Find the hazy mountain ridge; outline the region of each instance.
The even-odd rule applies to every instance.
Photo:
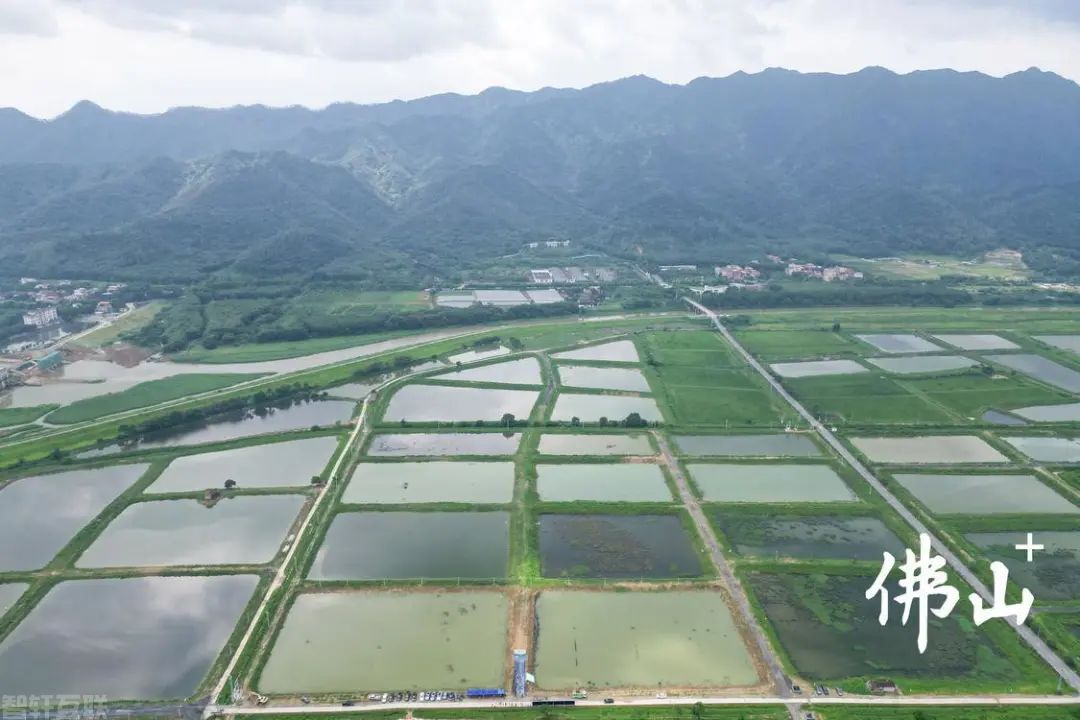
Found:
[[[529,239],[561,234],[626,254],[640,245],[654,259],[740,260],[771,249],[812,255],[830,251],[872,255],[917,250],[969,254],[1001,245],[1024,248],[1045,268],[1075,274],[1080,242],[1080,86],[1053,74],[1031,70],[1001,78],[943,70],[898,75],[876,67],[850,75],[809,75],[783,70],[700,79],[679,87],[639,76],[578,90],[542,90],[531,94],[493,88],[476,96],[447,95],[382,105],[333,105],[320,111],[297,108],[178,109],[152,116],[113,113],[83,102],[52,121],[38,121],[14,111],[0,111],[0,263],[21,272],[46,273],[99,270],[182,278],[231,266],[258,274],[263,262],[289,246],[282,238],[311,238],[318,251],[298,254],[295,273],[332,267],[347,254],[350,266],[400,254],[425,268],[510,252]]]

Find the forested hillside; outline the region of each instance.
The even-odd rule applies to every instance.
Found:
[[[472,97],[449,95],[371,106],[343,104],[316,111],[299,108],[178,109],[153,117],[110,112],[84,101],[53,121],[39,121],[12,110],[0,110],[0,266],[18,274],[98,276],[186,281],[217,274],[267,277],[311,273],[388,284],[516,250],[523,241],[562,235],[616,254],[658,261],[740,261],[770,250],[814,258],[830,252],[882,257],[912,250],[966,256],[1000,246],[1022,249],[1029,264],[1051,276],[1080,276],[1080,86],[1053,74],[1031,70],[1000,78],[942,70],[899,75],[871,67],[853,75],[802,74],[783,70],[696,80],[680,87],[637,76],[580,90],[542,90],[531,94],[494,89]]]

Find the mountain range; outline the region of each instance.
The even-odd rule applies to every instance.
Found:
[[[640,75],[578,90],[556,89],[522,92],[493,88],[474,96],[446,95],[374,105],[336,104],[320,110],[293,107],[177,108],[155,116],[112,112],[84,100],[53,120],[38,120],[13,109],[0,109],[0,268],[8,274],[153,279],[191,281],[214,273],[260,277],[315,272],[377,281],[388,266],[417,276],[514,252],[526,241],[562,236],[611,253],[660,262],[736,262],[774,251],[813,260],[834,253],[880,256],[919,252],[969,256],[998,247],[1020,248],[1029,264],[1050,276],[1080,276],[1080,85],[1035,68],[1000,78],[941,69],[900,75],[877,67],[847,75],[805,74],[779,69],[669,85]]]

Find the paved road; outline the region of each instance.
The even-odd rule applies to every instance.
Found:
[[[708,553],[730,593],[737,610],[768,668],[775,692],[788,699],[792,696],[789,680],[779,659],[754,616],[745,592],[720,547],[714,531],[703,511],[670,447],[669,443],[663,434],[653,430],[652,434],[677,488],[681,499],[697,528],[700,537],[704,540]],[[792,717],[797,719],[797,714],[792,711]]]
[[[806,420],[814,431],[841,457],[915,530],[930,537],[935,551],[944,558],[956,573],[983,598],[988,605],[993,605],[993,595],[976,575],[912,513],[844,446],[838,438],[799,402],[746,350],[723,324],[715,313],[697,302],[686,299],[689,304],[709,317],[720,333],[769,384],[773,390]],[[1040,638],[1027,625],[1018,625],[1013,619],[1007,619],[1024,641],[1075,691],[1080,692],[1080,676]]]

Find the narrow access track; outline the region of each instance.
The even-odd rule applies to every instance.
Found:
[[[942,542],[875,476],[856,458],[838,438],[783,387],[738,341],[713,311],[690,299],[684,298],[687,303],[708,317],[727,342],[766,380],[773,390],[793,408],[809,424],[813,431],[862,477],[915,531],[930,538],[934,551],[941,555],[961,578],[980,595],[988,606],[993,606],[993,595],[977,576]],[[1080,676],[1031,629],[1008,617],[1007,622],[1015,629],[1023,640],[1076,692],[1080,692]]]
[[[786,699],[792,697],[789,681],[782,664],[754,616],[746,594],[723,552],[712,528],[689,484],[666,438],[660,432],[652,431],[663,459],[674,481],[682,502],[690,515],[713,563],[720,575],[744,624],[758,649],[771,677],[775,692]],[[793,720],[798,719],[797,706],[788,706]]]

